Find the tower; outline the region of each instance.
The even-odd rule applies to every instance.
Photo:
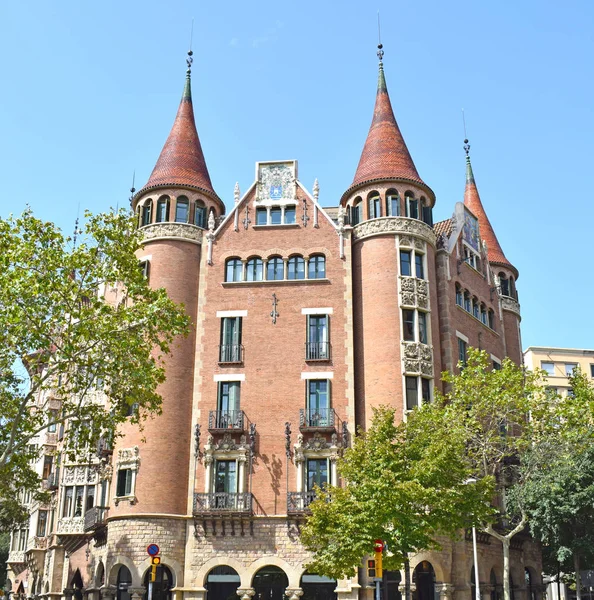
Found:
[[[382,62],[383,52],[381,43],[378,47],[379,69],[377,92],[373,117],[353,182],[341,198],[341,206],[345,208],[352,226],[353,284],[353,302],[355,333],[355,366],[357,421],[359,425],[367,425],[371,417],[371,408],[383,404],[393,405],[402,419],[406,412],[432,397],[434,372],[440,373],[440,361],[435,273],[435,235],[432,228],[432,211],[436,196],[420,177],[396,121],[389,96]]]

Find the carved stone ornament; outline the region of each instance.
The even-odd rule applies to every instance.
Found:
[[[301,588],[286,588],[285,593],[286,597],[287,595],[288,600],[298,600],[303,596],[304,592]]]
[[[402,306],[417,307],[427,309],[429,306],[428,285],[426,280],[405,276],[400,276],[400,302]]]
[[[295,162],[286,162],[288,163],[259,164],[259,175],[257,187],[257,201],[282,200],[292,200],[296,199],[296,187],[295,166]]]
[[[74,533],[84,533],[84,517],[64,517],[59,519],[57,529],[57,534]]]
[[[130,448],[119,449],[118,452],[116,464],[118,470],[124,468],[129,468],[134,470],[138,470],[140,464],[139,447],[135,446]]]
[[[317,431],[304,445],[304,450],[311,450],[315,451],[329,449],[331,446],[323,436]]]
[[[239,203],[240,197],[240,189],[239,184],[237,181],[234,188],[234,203],[237,204]]]
[[[237,588],[236,592],[240,600],[251,600],[251,599],[255,594],[255,589],[253,588]]]
[[[436,237],[431,227],[419,220],[405,217],[383,217],[363,222],[355,226],[353,230],[353,237],[354,241],[377,235],[390,234],[406,234],[412,237],[420,238],[434,247],[436,243]]]
[[[400,236],[399,239],[400,246],[412,247],[413,245],[411,238],[407,236]]]
[[[404,372],[407,374],[420,374],[431,377],[433,376],[433,358],[431,346],[425,344],[414,342],[406,342],[402,342],[404,362]]]
[[[520,306],[518,302],[514,299],[510,297],[502,296],[501,299],[502,308],[503,310],[511,312],[515,314],[519,317],[521,317]]]
[[[218,443],[214,445],[214,450],[220,452],[225,452],[236,451],[238,448],[238,446],[232,438],[230,433],[226,432],[223,437]]]
[[[163,222],[165,223],[155,223],[142,227],[141,231],[143,232],[145,242],[160,239],[182,239],[197,244],[202,244],[203,230],[193,224],[183,223]]]
[[[414,241],[414,245],[416,249],[424,251],[426,250],[426,245],[422,240],[416,239]]]

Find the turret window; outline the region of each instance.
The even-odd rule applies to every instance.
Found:
[[[388,216],[400,216],[400,199],[397,190],[389,190],[386,194],[386,212]]]
[[[356,225],[362,221],[362,201],[360,197],[356,198],[352,207],[351,208],[351,223],[353,226]]]
[[[261,258],[257,257],[248,260],[246,268],[246,281],[263,281],[263,263]]]
[[[175,221],[178,222],[187,223],[189,215],[189,200],[185,196],[181,196],[177,198],[176,204]]]
[[[314,255],[309,259],[308,270],[308,279],[322,279],[326,277],[325,259],[325,255]]]
[[[430,205],[425,198],[421,198],[421,212],[422,220],[430,226],[433,227],[433,222],[432,209]]]
[[[194,220],[195,225],[202,228],[206,228],[206,208],[203,203],[197,201],[195,205]]]
[[[368,218],[371,219],[381,217],[381,200],[380,195],[376,192],[372,192],[368,198]]]
[[[152,200],[150,199],[145,202],[142,208],[141,219],[141,226],[150,225],[152,218]]]
[[[404,276],[415,276],[420,279],[425,279],[424,258],[424,254],[407,250],[400,250],[400,274]],[[414,263],[414,274],[413,271],[413,261]]]
[[[410,218],[418,219],[419,217],[418,200],[411,195],[405,195],[405,204],[406,216]]]
[[[429,338],[427,318],[427,313],[410,309],[403,309],[402,312],[403,334],[402,333],[403,340],[413,342],[417,341],[424,344],[429,344]]]
[[[157,203],[156,222],[165,222],[169,220],[169,197],[165,196],[160,198]]]

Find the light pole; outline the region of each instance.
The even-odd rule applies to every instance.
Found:
[[[476,528],[473,524],[472,528],[473,550],[474,567],[475,583],[475,600],[481,600],[480,591],[480,585],[478,564],[477,541],[476,532]],[[474,478],[469,478],[463,483],[468,484],[474,484],[478,481]]]

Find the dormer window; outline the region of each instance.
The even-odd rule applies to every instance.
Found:
[[[414,197],[411,193],[407,193],[405,197],[405,206],[406,216],[410,218],[418,219],[419,217],[418,200],[414,198]]]
[[[465,244],[463,244],[464,262],[476,270],[480,272],[481,268],[481,262],[480,258],[476,252],[470,248]]]

